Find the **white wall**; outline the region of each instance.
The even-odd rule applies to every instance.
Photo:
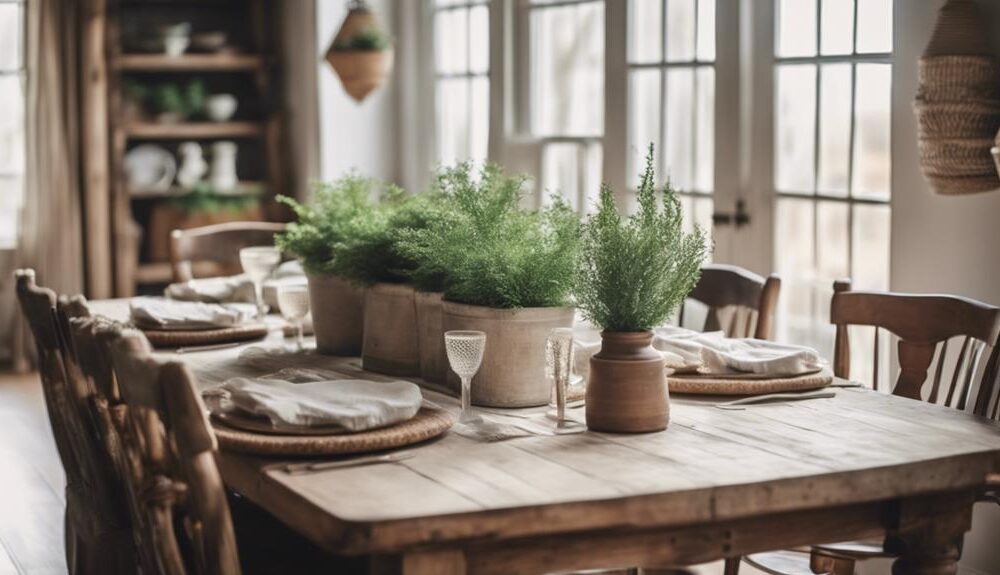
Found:
[[[346,2],[335,0],[322,0],[317,2],[316,22],[319,50],[314,54],[303,54],[307,58],[314,57],[318,67],[320,140],[320,177],[325,180],[333,179],[353,169],[364,174],[392,181],[399,180],[398,147],[396,143],[399,138],[397,106],[398,66],[387,83],[371,94],[362,103],[357,103],[344,90],[339,79],[323,58],[326,49],[339,29],[346,12]],[[397,2],[392,0],[372,0],[370,4],[384,27],[397,36],[396,18]]]
[[[896,29],[909,31],[897,37],[895,49],[896,63],[893,103],[893,176],[891,285],[895,291],[954,293],[1000,306],[1000,192],[958,197],[946,197],[932,194],[920,173],[917,163],[917,131],[911,105],[917,84],[917,62],[934,25],[936,12],[944,0],[897,2]],[[1000,549],[996,538],[1000,530],[1000,509],[995,505],[981,505],[976,508],[973,530],[967,538],[962,564],[963,572],[1000,573]],[[1000,50],[1000,11],[995,0],[979,0],[985,9],[990,9],[988,20]]]

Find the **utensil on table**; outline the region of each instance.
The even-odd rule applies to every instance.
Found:
[[[240,249],[239,255],[242,268],[254,284],[255,296],[258,312],[258,319],[262,319],[267,311],[263,296],[263,282],[270,276],[280,263],[282,253],[274,246],[254,246]]]
[[[744,398],[717,404],[714,406],[721,409],[734,410],[744,410],[745,406],[766,403],[774,403],[798,401],[812,399],[832,398],[836,396],[836,392],[828,390],[803,393],[776,393]]]
[[[231,348],[239,346],[243,342],[229,342],[231,343],[209,344],[211,345],[193,346],[181,347],[176,350],[175,353],[182,354],[206,351],[213,351]]]
[[[277,286],[278,307],[283,317],[294,325],[296,329],[296,346],[298,351],[302,351],[304,347],[303,322],[310,309],[308,286],[304,284],[282,284]]]
[[[481,421],[480,417],[472,412],[471,405],[471,383],[472,379],[478,371],[482,362],[486,341],[486,334],[481,331],[465,331],[458,330],[445,332],[444,336],[445,340],[446,352],[451,368],[461,379],[461,412],[459,421],[463,423],[473,423]]]
[[[312,472],[389,463],[394,463],[406,460],[415,456],[415,453],[396,453],[359,457],[347,460],[343,460],[319,462],[309,462],[288,464],[281,467],[286,473],[294,475],[302,474]]]

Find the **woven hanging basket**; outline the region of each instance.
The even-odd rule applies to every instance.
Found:
[[[326,53],[325,58],[340,78],[346,92],[360,103],[373,91],[381,86],[388,78],[393,66],[394,56],[392,48],[376,50],[345,49],[341,48],[350,38],[367,29],[381,29],[374,14],[364,2],[354,2]]]
[[[919,65],[919,85],[914,105],[918,126],[920,161],[923,173],[936,193],[950,195],[977,193],[998,189],[997,164],[991,151],[1000,123],[1000,66],[993,52],[990,35],[984,27],[982,14],[975,0],[948,0],[940,10],[937,22]]]

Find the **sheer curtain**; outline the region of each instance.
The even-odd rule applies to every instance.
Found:
[[[34,0],[27,3],[26,48],[27,89],[26,120],[26,183],[15,262],[18,267],[30,267],[36,270],[39,283],[61,293],[74,294],[83,292],[83,243],[80,189],[79,98],[79,8],[77,0]],[[24,330],[9,330],[5,333],[17,333],[13,345],[15,366],[27,366]],[[12,270],[4,269],[5,277],[9,278]]]

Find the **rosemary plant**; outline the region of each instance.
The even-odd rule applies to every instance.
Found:
[[[583,226],[583,238],[579,261],[576,295],[578,306],[588,320],[608,331],[621,332],[647,331],[663,323],[690,292],[699,278],[701,265],[707,256],[710,248],[704,231],[696,226],[692,233],[683,232],[683,216],[679,200],[668,182],[659,199],[654,185],[653,148],[651,143],[638,192],[638,213],[624,218],[617,209],[611,189],[605,184],[601,190],[598,209]]]

